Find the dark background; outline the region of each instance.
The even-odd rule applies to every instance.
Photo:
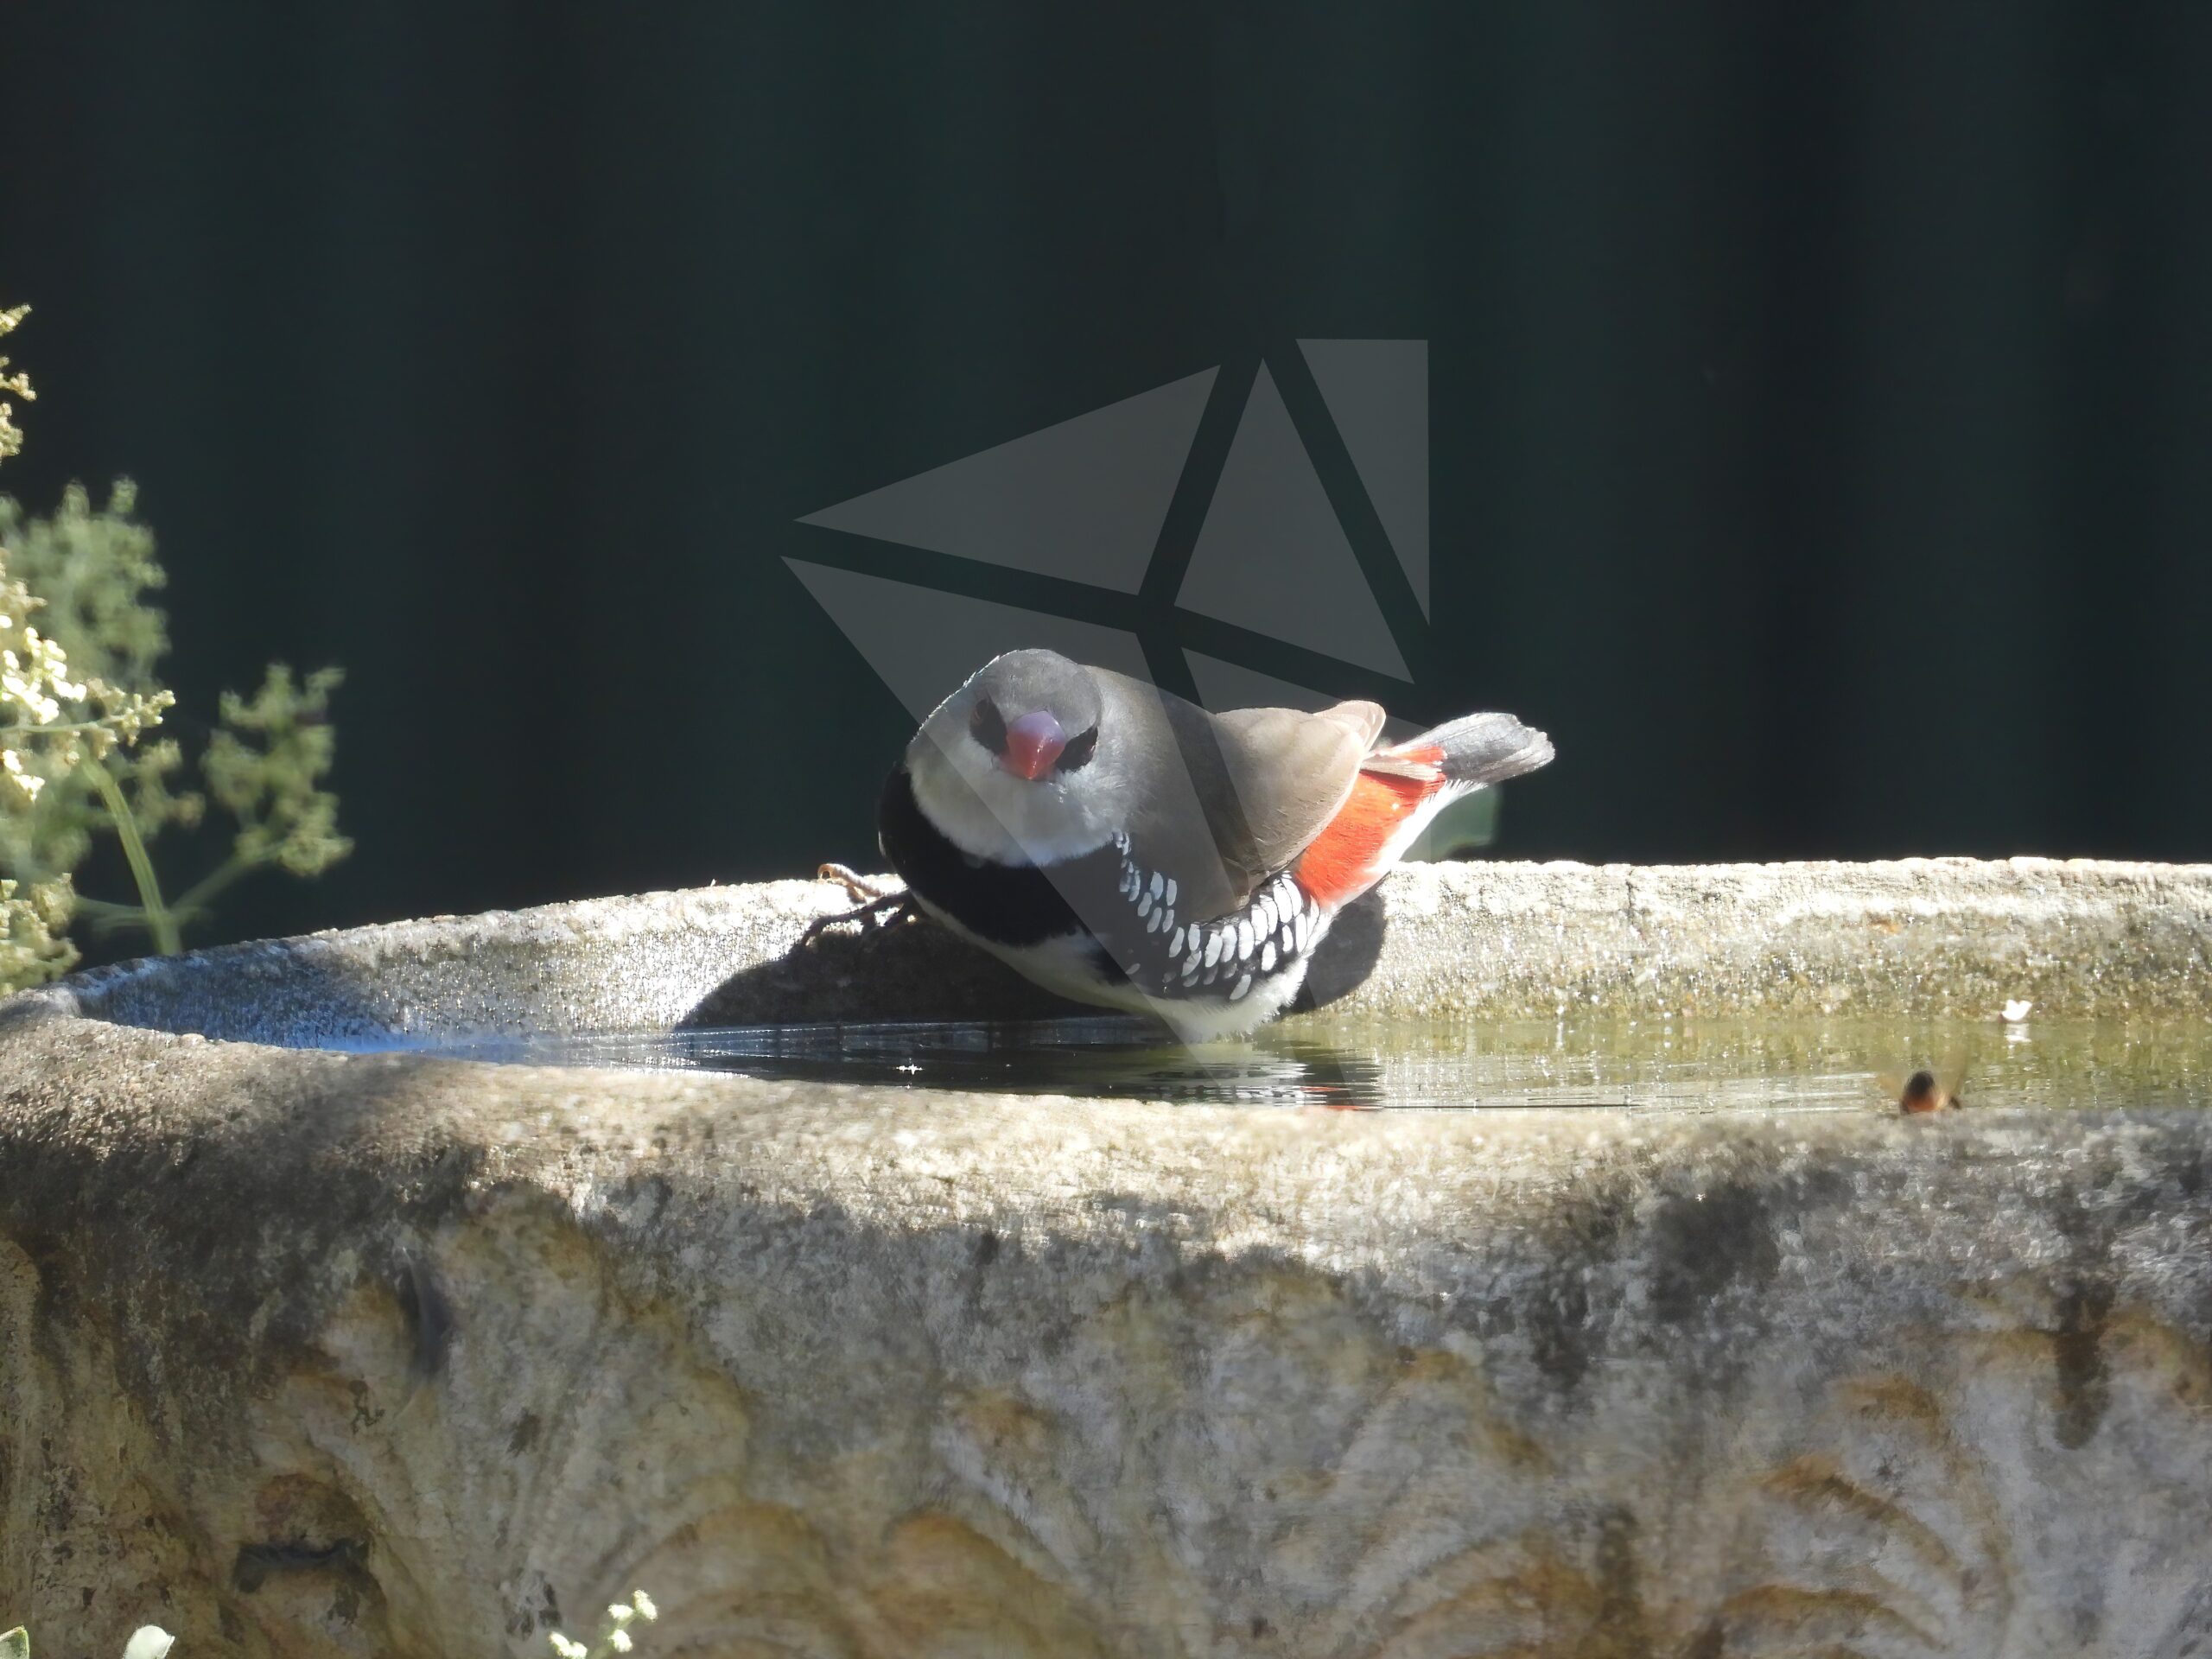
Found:
[[[1554,734],[1560,761],[1510,795],[1501,855],[1661,860],[2033,852],[2200,859],[2211,851],[2212,5],[2037,4],[1030,7],[853,12],[803,4],[12,4],[0,18],[0,299],[36,308],[10,349],[41,389],[2,487],[45,512],[68,477],[136,476],[170,570],[174,680],[188,707],[254,680],[264,658],[345,664],[337,786],[358,853],[315,886],[265,879],[226,903],[223,932],[258,932],[869,862],[873,794],[911,722],[782,562],[828,544],[798,515],[1209,366],[1254,362],[1301,336],[1421,337],[1431,342],[1434,631],[1418,700],[1514,709]]]

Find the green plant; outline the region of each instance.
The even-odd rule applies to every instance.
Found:
[[[136,492],[125,480],[99,509],[73,485],[51,519],[28,518],[12,499],[0,496],[0,991],[63,973],[77,958],[64,931],[80,915],[99,930],[142,929],[162,954],[181,950],[184,927],[205,918],[211,901],[241,876],[267,866],[311,877],[346,855],[352,844],[336,830],[337,798],[321,786],[334,756],[327,699],[342,676],[327,668],[297,680],[283,664],[270,664],[251,697],[226,693],[198,766],[206,792],[175,786],[187,759],[176,740],[144,741],[175,702],[157,671],[168,645],[165,617],[147,598],[166,584],[149,530],[135,518]],[[197,825],[210,800],[236,823],[226,857],[174,899],[163,891],[149,849],[164,827]],[[79,896],[73,879],[102,833],[117,836],[137,894],[135,905]],[[21,447],[8,404],[0,403],[5,454]],[[21,374],[0,379],[0,391],[31,395]],[[24,314],[0,311],[3,335]]]
[[[0,801],[22,815],[34,804],[45,779],[45,770],[25,760],[33,743],[14,734],[27,725],[48,725],[59,720],[59,690],[77,689],[67,679],[67,661],[27,620],[36,603],[22,583],[10,575],[5,542],[0,542]],[[28,883],[0,874],[0,990],[42,980],[68,966],[74,955],[60,935],[70,918],[73,893],[67,876]],[[13,405],[0,396],[0,461],[20,452],[23,436],[13,421]],[[24,373],[6,374],[9,359],[0,355],[0,391],[33,400],[35,395]],[[15,331],[28,313],[28,307],[0,310],[0,339]],[[57,750],[67,735],[54,733],[42,741]],[[0,1659],[16,1659],[13,1652],[0,1648]]]
[[[20,452],[22,435],[12,422],[13,406],[0,395],[0,460]],[[28,401],[35,401],[35,394],[25,373],[19,372],[11,376],[6,373],[10,359],[0,354],[0,394],[14,394]],[[29,308],[26,306],[0,310],[0,339],[12,333],[29,313]]]

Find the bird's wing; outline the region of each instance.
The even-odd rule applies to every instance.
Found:
[[[1285,867],[1316,837],[1344,803],[1384,721],[1383,709],[1372,702],[1350,702],[1313,714],[1282,709],[1250,709],[1216,715],[1235,803],[1252,841],[1260,878]]]
[[[1191,915],[1219,915],[1246,902],[1262,880],[1287,865],[1319,833],[1346,798],[1384,721],[1383,709],[1371,702],[1346,702],[1315,714],[1278,709],[1243,709],[1217,715],[1141,682],[1094,669],[1115,718],[1132,741],[1126,747],[1128,774],[1115,782],[1129,805],[1129,830],[1140,855],[1175,871],[1191,894]]]

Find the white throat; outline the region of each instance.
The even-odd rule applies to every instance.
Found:
[[[1101,792],[1081,788],[1077,778],[1058,776],[1030,782],[1003,771],[982,745],[961,733],[942,747],[925,729],[908,751],[907,764],[917,804],[925,817],[962,852],[974,858],[1008,866],[1053,864],[1094,852],[1112,839],[1111,802],[1092,798]]]

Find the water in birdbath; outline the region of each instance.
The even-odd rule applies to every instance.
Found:
[[[1021,1023],[847,1024],[451,1039],[406,1046],[455,1058],[518,1064],[727,1071],[767,1078],[1140,1098],[1203,1103],[1346,1108],[1591,1107],[1666,1109],[1895,1110],[1917,1072],[1930,1074],[1920,1099],[1966,1108],[2212,1104],[2212,1031],[2199,1023],[1688,1020],[1554,1023],[1381,1020],[1322,1015],[1285,1021],[1241,1042],[1184,1046],[1135,1019],[1103,1018]]]

